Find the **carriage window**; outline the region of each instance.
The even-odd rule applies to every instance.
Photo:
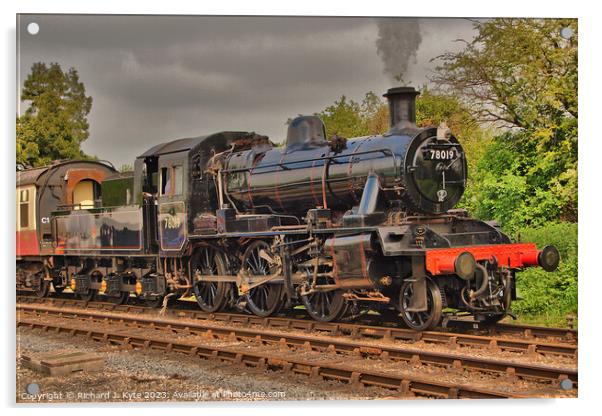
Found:
[[[29,228],[29,190],[21,190],[20,193],[20,228]]]

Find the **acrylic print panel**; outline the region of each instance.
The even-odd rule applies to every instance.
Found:
[[[578,25],[575,19],[308,17],[76,15],[17,15],[18,109],[16,132],[17,403],[193,402],[453,398],[561,398],[578,396],[577,233],[577,61]]]

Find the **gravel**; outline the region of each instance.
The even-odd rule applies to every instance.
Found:
[[[66,376],[47,376],[23,367],[17,363],[17,402],[25,403],[38,402],[132,402],[172,401],[267,400],[334,400],[392,398],[401,399],[393,392],[377,388],[351,389],[348,385],[333,381],[310,381],[307,377],[232,365],[179,355],[153,351],[123,350],[118,347],[108,346],[80,338],[74,347],[73,337],[63,334],[43,333],[26,329],[19,329],[17,335],[17,359],[23,353],[37,353],[57,350],[68,351],[102,352],[106,358],[105,370],[98,372],[79,372]],[[29,383],[37,383],[40,387],[40,393],[37,397],[25,395]]]

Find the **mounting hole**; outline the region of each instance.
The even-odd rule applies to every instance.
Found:
[[[563,379],[560,383],[560,385],[561,389],[566,390],[571,390],[573,387],[573,382],[569,379]]]
[[[27,29],[28,33],[32,35],[36,35],[39,31],[40,29],[39,25],[35,22],[32,22],[27,25]]]
[[[40,386],[36,383],[30,383],[26,386],[26,390],[27,394],[31,395],[35,395],[40,393]]]
[[[573,30],[569,27],[565,27],[561,29],[560,32],[561,37],[568,40],[569,39],[573,36]]]

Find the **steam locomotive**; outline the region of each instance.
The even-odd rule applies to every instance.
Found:
[[[60,161],[46,167],[21,171],[17,173],[17,290],[31,290],[41,297],[70,288],[80,299],[91,300],[98,295],[120,304],[135,296],[152,306],[166,305],[171,300],[194,296],[201,310],[210,312],[237,307],[264,317],[301,304],[312,318],[322,322],[354,317],[370,310],[400,317],[407,326],[420,331],[439,325],[447,312],[472,314],[477,321],[496,322],[510,313],[511,302],[516,298],[515,271],[537,265],[550,272],[558,268],[559,252],[552,245],[538,250],[534,244],[513,244],[496,223],[472,219],[464,209],[454,209],[466,188],[467,160],[461,145],[446,127],[417,128],[415,117],[415,100],[418,92],[408,87],[396,87],[386,92],[390,110],[390,130],[382,135],[347,139],[336,136],[327,141],[323,122],[316,116],[300,116],[289,123],[285,145],[276,148],[267,137],[251,132],[224,131],[204,136],[171,141],[151,148],[136,159],[132,173],[118,173],[110,163],[99,161]]]

